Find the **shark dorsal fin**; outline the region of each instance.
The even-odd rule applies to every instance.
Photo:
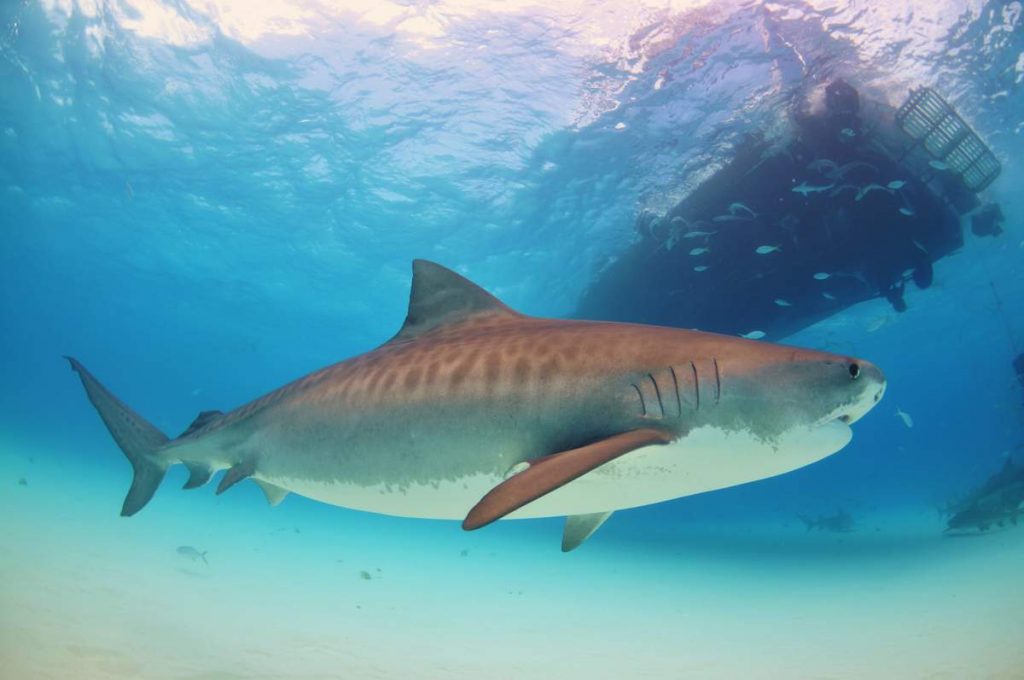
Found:
[[[480,313],[495,312],[518,316],[519,315],[495,297],[464,277],[438,264],[425,260],[418,259],[413,261],[413,275],[408,313],[402,328],[392,341],[400,341],[412,339],[441,326],[461,321]]]
[[[224,415],[222,411],[216,410],[201,411],[191,424],[178,438],[183,438],[190,435]]]

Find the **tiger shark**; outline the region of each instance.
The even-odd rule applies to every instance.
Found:
[[[772,477],[805,466],[838,451],[851,440],[851,426],[877,404],[886,388],[882,371],[862,359],[696,331],[632,324],[541,318],[520,314],[459,274],[433,262],[415,260],[407,318],[398,334],[376,349],[316,371],[229,412],[203,411],[181,435],[171,440],[102,386],[78,360],[68,357],[98,413],[135,471],[120,514],[132,516],[149,502],[168,469],[179,462],[189,470],[186,490],[205,485],[217,471],[226,470],[215,489],[218,495],[245,478],[254,479],[274,506],[290,492],[330,504],[397,516],[460,520],[469,531],[503,518],[567,517],[561,548],[568,552],[584,542],[615,511]]]

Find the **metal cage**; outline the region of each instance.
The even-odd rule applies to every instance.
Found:
[[[1001,164],[980,138],[946,101],[932,89],[925,87],[912,91],[907,101],[901,106],[896,115],[896,121],[899,127],[936,159],[946,164],[948,170],[959,175],[964,183],[971,191],[978,192],[990,185],[1001,172]]]

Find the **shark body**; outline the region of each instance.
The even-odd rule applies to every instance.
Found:
[[[218,494],[246,477],[256,481],[274,505],[290,491],[326,503],[392,515],[460,520],[470,530],[502,518],[568,516],[562,549],[578,547],[614,511],[766,478],[798,468],[838,451],[851,439],[851,425],[879,402],[886,384],[881,372],[866,360],[694,331],[640,325],[537,318],[517,313],[471,282],[437,264],[417,260],[408,315],[400,333],[377,349],[312,373],[228,413],[204,411],[183,434],[172,441],[114,397],[77,360],[69,359],[106,425],[134,467],[135,477],[121,512],[131,516],[150,500],[169,466],[183,462],[191,473],[185,488],[201,487],[219,470],[227,470],[217,487]]]

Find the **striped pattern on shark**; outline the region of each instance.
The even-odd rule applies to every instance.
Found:
[[[463,520],[463,528],[474,529],[500,519],[568,515],[562,550],[571,550],[588,538],[614,510],[649,504],[782,474],[836,452],[851,439],[850,427],[879,401],[886,385],[882,372],[865,360],[702,332],[642,325],[538,318],[517,313],[476,285],[438,264],[416,260],[407,319],[397,335],[374,350],[314,372],[230,412],[204,411],[182,435],[171,440],[116,398],[77,361],[69,358],[94,406],[134,468],[135,476],[121,511],[131,516],[149,502],[170,465],[181,463],[191,472],[185,488],[202,487],[218,470],[226,470],[217,487],[218,494],[247,477],[257,482],[274,505],[291,491],[319,501],[362,510],[402,516]]]

